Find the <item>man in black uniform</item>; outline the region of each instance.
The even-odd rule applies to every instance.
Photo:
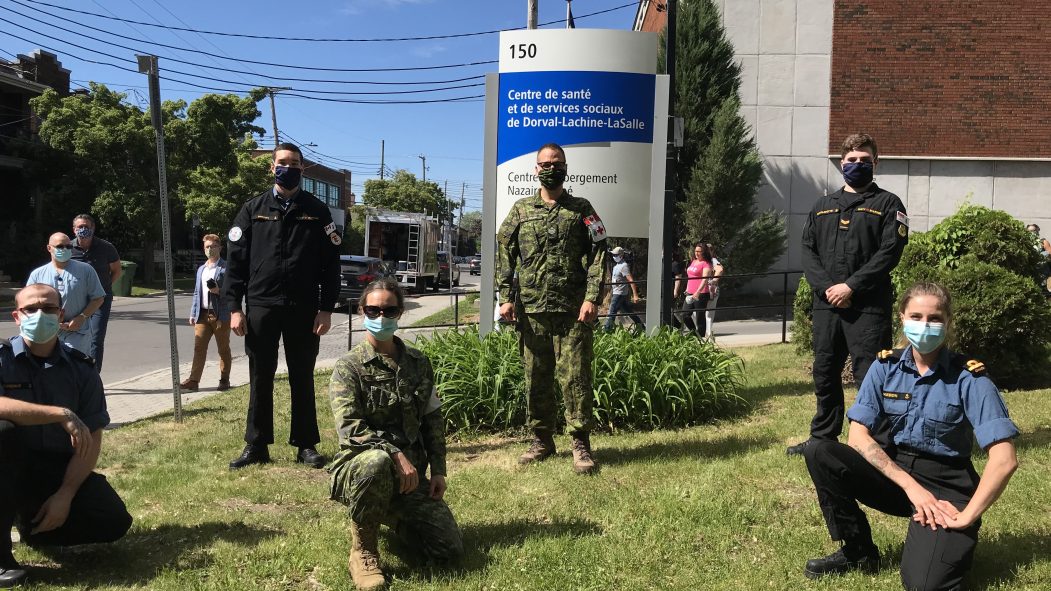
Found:
[[[881,189],[873,181],[873,171],[878,162],[876,142],[867,134],[855,134],[846,138],[842,147],[841,166],[846,185],[836,192],[818,199],[804,226],[802,241],[802,261],[806,278],[813,292],[813,373],[818,407],[810,427],[810,439],[787,448],[788,455],[799,455],[812,440],[836,440],[841,432],[844,415],[844,396],[841,377],[848,352],[852,358],[855,381],[861,382],[879,351],[890,347],[893,298],[890,273],[899,261],[908,237],[908,221],[903,204],[897,196]]]
[[[93,472],[101,449],[103,428],[110,422],[102,385],[91,357],[57,340],[62,313],[60,293],[50,285],[32,284],[17,292],[14,318],[21,335],[0,341],[0,589],[24,583],[27,573],[13,558],[10,529],[17,524],[22,540],[30,546],[62,546],[115,541],[124,535],[133,521],[120,497],[100,474]]]
[[[227,277],[222,297],[231,313],[231,327],[236,336],[246,336],[246,350],[249,357],[251,392],[245,436],[246,445],[241,455],[230,463],[231,470],[269,461],[268,445],[273,443],[273,387],[276,370],[279,339],[283,339],[291,393],[291,425],[289,443],[299,449],[295,461],[320,469],[326,461],[315,449],[320,437],[317,424],[313,373],[320,339],[329,329],[340,286],[338,249],[341,239],[326,204],[299,187],[303,166],[302,153],[296,145],[283,143],[275,148],[272,169],[275,176],[274,188],[246,202],[238,214],[228,234],[229,250]],[[247,319],[242,307],[242,299],[247,307]]]

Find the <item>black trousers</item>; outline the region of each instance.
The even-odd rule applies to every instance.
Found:
[[[844,415],[844,393],[842,383],[842,373],[848,354],[852,357],[854,379],[860,384],[879,351],[891,347],[891,322],[890,313],[863,313],[849,309],[813,309],[813,344],[814,354],[813,373],[816,395],[816,410],[810,429],[812,439],[837,440],[842,430]]]
[[[683,317],[683,324],[688,330],[696,332],[698,335],[703,337],[705,332],[705,324],[704,317],[710,297],[709,293],[702,293],[689,304],[684,299],[684,304],[682,309]]]
[[[914,510],[905,492],[849,446],[835,441],[819,441],[804,447],[804,457],[816,490],[819,503],[832,539],[867,544],[872,542],[869,523],[858,502],[887,514],[910,518],[900,569],[903,585],[908,590],[957,590],[971,565],[980,527],[980,521],[965,530],[931,529],[911,520]],[[969,459],[935,457],[891,451],[890,455],[896,463],[936,497],[948,501],[962,511],[978,486],[979,477]]]
[[[68,517],[62,526],[53,530],[32,535],[33,519],[45,501],[60,488],[70,457],[62,455],[31,454],[19,444],[17,426],[7,421],[0,420],[0,566],[13,561],[10,531],[13,524],[18,527],[22,541],[31,546],[64,546],[111,542],[121,538],[131,526],[132,518],[121,499],[102,475],[92,472],[82,484],[72,500]]]
[[[291,420],[289,444],[298,447],[312,447],[321,441],[317,423],[314,384],[314,369],[321,339],[312,332],[317,309],[299,306],[268,307],[250,306],[247,311],[246,350],[249,358],[250,378],[250,400],[247,415],[245,441],[250,444],[267,445],[274,443],[273,412],[273,390],[278,361],[279,340],[283,338],[291,395]]]

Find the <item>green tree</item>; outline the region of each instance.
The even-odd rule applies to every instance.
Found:
[[[43,118],[39,136],[49,147],[73,155],[73,166],[91,172],[83,178],[94,197],[92,211],[107,229],[107,236],[125,249],[134,244],[143,250],[143,274],[147,282],[153,281],[153,253],[161,234],[157,180],[155,137],[148,113],[125,101],[125,94],[113,92],[101,84],[91,83],[89,92],[62,98],[50,90],[30,102],[35,112]],[[255,90],[247,98],[234,95],[205,95],[188,105],[183,101],[165,101],[162,105],[162,119],[165,130],[167,175],[172,211],[183,207],[187,220],[197,214],[211,231],[225,229],[241,201],[265,188],[267,166],[250,158],[250,150],[256,146],[247,135],[264,131],[251,123],[260,115],[256,103],[265,95]]]
[[[437,183],[418,180],[413,173],[403,170],[398,170],[391,179],[371,179],[366,181],[362,200],[364,205],[398,211],[424,213],[437,217],[441,222],[452,222],[454,212],[458,207],[457,203],[448,199]]]
[[[475,237],[480,237],[482,232],[482,212],[477,210],[463,213],[459,221],[459,225],[468,236]]]
[[[677,168],[679,209],[677,237],[690,243],[703,240],[714,244],[730,274],[765,271],[785,250],[785,226],[783,217],[775,211],[758,212],[756,196],[762,177],[762,162],[751,130],[739,113],[740,68],[736,61],[732,45],[720,21],[719,9],[711,0],[698,0],[680,4],[677,23],[674,115],[684,118],[684,144],[679,153]],[[658,63],[661,70],[666,70],[663,41]]]

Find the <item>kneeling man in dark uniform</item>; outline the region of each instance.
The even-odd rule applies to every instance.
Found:
[[[13,558],[10,532],[12,525],[17,525],[23,542],[31,546],[63,546],[116,541],[124,535],[133,521],[123,502],[103,476],[93,471],[101,450],[102,430],[109,420],[102,384],[91,357],[57,341],[62,314],[60,294],[50,285],[32,284],[18,292],[13,315],[21,335],[0,341],[0,588],[12,587],[25,581],[27,573]]]

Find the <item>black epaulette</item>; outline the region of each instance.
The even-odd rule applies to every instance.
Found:
[[[65,352],[73,358],[77,360],[82,361],[90,365],[94,366],[95,362],[94,358],[71,346],[66,343],[61,343],[65,348]]]
[[[894,363],[900,360],[905,349],[887,349],[881,351],[877,354],[877,358],[882,362],[887,363]]]

